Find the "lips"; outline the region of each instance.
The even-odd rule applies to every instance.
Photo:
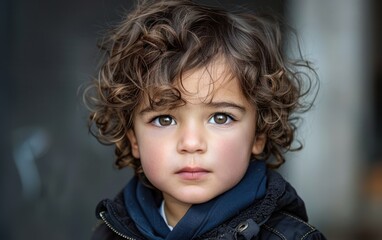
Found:
[[[211,172],[203,168],[197,167],[186,167],[184,168],[183,168],[177,172],[176,173],[179,177],[185,180],[200,180],[210,173]]]

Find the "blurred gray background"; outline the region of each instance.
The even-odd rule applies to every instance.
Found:
[[[100,199],[113,197],[127,182],[131,175],[131,170],[117,170],[113,167],[114,157],[112,148],[100,144],[87,132],[87,114],[78,89],[95,75],[100,54],[96,44],[108,27],[120,19],[124,9],[130,9],[133,2],[128,0],[29,1],[25,0],[0,0],[0,112],[0,158],[1,182],[0,239],[89,239],[95,222],[94,209]],[[235,3],[255,10],[267,10],[283,16],[298,30],[305,55],[314,62],[321,80],[321,89],[315,107],[307,114],[299,133],[305,145],[304,151],[287,155],[289,160],[280,170],[295,187],[306,202],[312,223],[317,226],[331,239],[381,239],[382,219],[382,57],[381,17],[382,5],[379,0],[302,0],[222,1],[213,0],[200,2],[228,5]]]

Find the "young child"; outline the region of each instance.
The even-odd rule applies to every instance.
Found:
[[[119,168],[130,167],[135,170],[135,175],[118,196],[113,200],[104,200],[97,205],[96,213],[101,222],[93,234],[93,239],[161,239],[176,240],[199,239],[324,239],[323,235],[307,222],[307,216],[304,204],[295,191],[279,174],[269,169],[280,166],[284,161],[283,153],[291,149],[295,131],[294,118],[291,114],[303,108],[301,97],[308,92],[302,90],[305,79],[311,87],[313,81],[299,70],[303,67],[314,72],[306,61],[289,61],[284,55],[282,49],[281,29],[277,22],[248,13],[232,12],[205,6],[185,0],[140,2],[132,12],[117,26],[103,46],[107,54],[94,87],[96,91],[91,97],[93,109],[91,119],[93,133],[102,143],[115,144],[116,164]]]

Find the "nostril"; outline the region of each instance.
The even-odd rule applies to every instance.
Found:
[[[202,143],[203,142],[200,142],[196,143],[182,143],[178,144],[178,151],[184,153],[195,153],[199,152],[201,153],[206,151],[206,144]]]

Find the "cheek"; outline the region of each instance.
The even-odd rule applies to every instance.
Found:
[[[161,148],[155,145],[151,145],[149,148],[149,145],[144,145],[144,146],[140,148],[140,153],[142,166],[144,167],[144,170],[148,170],[160,166],[160,159],[163,153],[163,148]]]
[[[237,161],[241,161],[238,159],[242,159],[244,158],[246,162],[251,155],[252,143],[252,141],[250,137],[249,138],[248,133],[247,133],[240,131],[230,135],[226,137],[220,138],[220,139],[217,143],[216,147],[218,148],[219,155],[224,158],[230,158],[237,159]]]
[[[217,150],[218,154],[216,157],[218,160],[219,167],[222,171],[226,177],[221,176],[228,181],[237,181],[245,172],[248,166],[250,158],[250,151],[248,147],[248,144],[239,139],[229,139],[221,141],[219,145]]]
[[[238,151],[237,147],[235,143],[236,142],[234,142],[230,140],[226,140],[220,142],[217,147],[218,149],[218,153],[221,157],[226,158],[230,158],[235,157]]]
[[[246,143],[241,139],[232,138],[220,142],[218,148],[217,162],[216,169],[219,169],[218,174],[219,181],[221,185],[228,189],[232,187],[238,183],[242,178],[247,170],[250,158],[250,154]]]
[[[147,178],[155,185],[155,182],[157,182],[162,174],[168,168],[166,159],[168,159],[167,155],[169,151],[165,146],[169,146],[166,144],[160,144],[156,140],[150,141],[150,139],[146,139],[145,141],[140,143],[140,158],[143,170]]]

